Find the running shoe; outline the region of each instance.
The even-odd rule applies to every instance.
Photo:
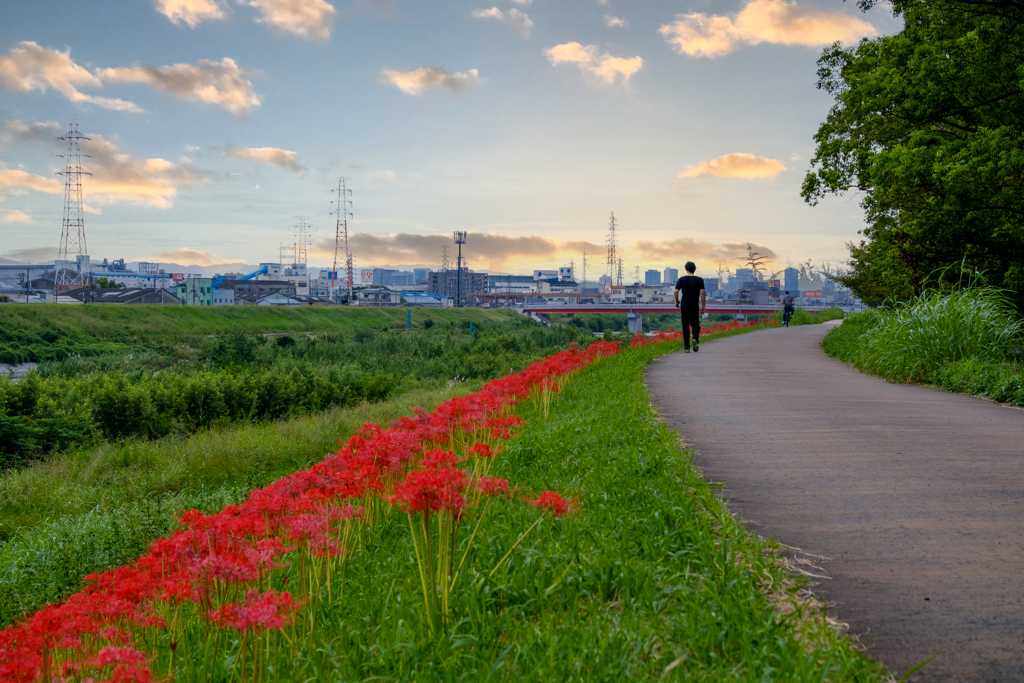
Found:
[[[699,344],[695,341],[692,348],[695,353],[699,351]]]
[[[685,352],[683,353],[690,353],[690,348],[688,347],[684,347],[683,351]]]

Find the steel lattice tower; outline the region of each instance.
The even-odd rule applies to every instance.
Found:
[[[340,177],[338,186],[336,204],[336,240],[333,270],[332,283],[336,290],[338,275],[338,260],[340,249],[344,247],[347,286],[348,294],[348,301],[351,305],[353,281],[352,275],[353,267],[353,260],[349,249],[347,219],[353,215],[347,210],[351,204],[348,198],[352,191],[347,189],[345,177]]]
[[[77,124],[73,122],[66,134],[58,139],[67,142],[68,147],[66,155],[61,155],[66,161],[65,170],[57,173],[64,176],[65,184],[62,231],[56,266],[54,293],[55,303],[59,294],[88,284],[88,273],[79,272],[77,263],[74,271],[68,268],[69,263],[76,261],[77,256],[88,254],[85,231],[81,175],[92,175],[82,170],[82,158],[89,156],[81,154],[80,141],[91,139],[80,134]]]
[[[608,234],[606,239],[607,249],[606,266],[607,264],[607,275],[614,280],[618,264],[616,226],[616,219],[612,211],[610,219]],[[621,273],[617,284],[621,285]]]

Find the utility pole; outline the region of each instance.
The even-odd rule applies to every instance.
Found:
[[[620,256],[618,259],[616,277],[616,285],[622,288],[623,284],[623,260]]]
[[[583,250],[582,267],[582,275],[581,290],[586,287],[587,267],[588,263],[587,258],[587,254],[586,249]]]
[[[308,261],[309,226],[307,222],[307,217],[301,216],[297,216],[298,223],[295,227],[295,237],[296,239],[294,247],[295,253],[295,260],[294,267],[297,268],[301,264],[306,264]]]
[[[56,266],[54,293],[54,303],[59,295],[71,289],[85,285],[90,278],[79,270],[76,275],[69,275],[67,265],[71,258],[88,254],[85,233],[81,176],[93,175],[82,170],[81,159],[89,156],[81,154],[80,141],[91,139],[79,134],[77,123],[71,122],[68,133],[57,139],[67,142],[68,147],[66,155],[61,155],[66,161],[65,170],[57,173],[64,176],[65,185],[62,230]],[[87,259],[78,259],[78,269],[84,266],[88,268]]]
[[[348,198],[353,192],[346,187],[346,179],[341,177],[337,188],[336,211],[336,239],[332,282],[336,289],[338,274],[338,262],[339,252],[343,247],[345,254],[346,275],[348,294],[348,301],[351,305],[352,293],[352,257],[349,249],[347,219],[353,215],[348,210],[352,203]]]
[[[458,245],[458,249],[456,283],[456,307],[461,306],[462,288],[461,289],[462,263],[462,245],[466,243],[467,232],[463,231],[455,231],[454,236],[455,244]]]

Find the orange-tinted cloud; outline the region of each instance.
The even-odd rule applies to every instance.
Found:
[[[73,61],[70,56],[70,50],[63,52],[42,47],[33,41],[23,41],[11,49],[6,56],[0,57],[0,88],[20,92],[43,91],[53,88],[75,103],[87,103],[113,110],[136,113],[143,111],[138,106],[129,101],[99,97],[82,93],[78,88],[99,88],[104,85],[99,77]]]
[[[26,213],[19,210],[10,209],[8,210],[0,209],[0,223],[13,223],[18,222],[27,223],[32,222],[31,216]]]
[[[254,148],[228,148],[223,152],[223,156],[229,159],[254,161],[274,165],[295,173],[302,173],[307,169],[298,161],[296,152],[279,148],[267,147]]]
[[[565,63],[574,64],[587,76],[598,84],[611,85],[617,82],[624,84],[628,82],[631,76],[642,68],[643,61],[641,57],[624,58],[614,57],[608,53],[600,54],[596,45],[582,45],[576,41],[558,45],[545,51],[553,66]]]
[[[164,92],[182,100],[197,100],[217,105],[236,115],[244,115],[252,108],[260,105],[260,100],[253,90],[248,72],[240,68],[235,61],[225,57],[221,62],[200,59],[196,64],[177,64],[160,67],[148,64],[137,64],[131,67],[109,68],[100,70],[96,73],[105,81],[146,83],[158,91]]]
[[[317,40],[326,40],[330,38],[336,9],[324,0],[249,0],[246,4],[258,10],[260,17],[256,21],[273,26],[283,32],[306,38]]]
[[[703,161],[681,173],[679,177],[685,179],[708,176],[727,178],[740,178],[749,179],[774,177],[787,170],[783,163],[775,159],[760,157],[746,153],[736,153],[726,155],[710,161]]]
[[[114,142],[102,136],[90,135],[91,140],[81,142],[83,152],[91,156],[85,167],[92,175],[82,177],[83,196],[97,203],[132,203],[164,209],[170,208],[179,188],[199,186],[208,181],[205,174],[186,163],[176,164],[161,158],[140,160],[120,152]]]
[[[64,192],[63,184],[52,178],[48,178],[16,169],[9,169],[0,165],[0,195],[6,191],[12,194],[23,194],[27,190],[51,194],[59,194]]]
[[[172,262],[184,265],[209,266],[235,263],[235,261],[224,259],[210,252],[201,250],[186,248],[180,248],[171,252],[164,252],[148,255],[146,259],[153,262]]]
[[[662,263],[671,262],[682,262],[688,260],[704,263],[702,270],[706,271],[710,268],[709,264],[728,263],[735,268],[735,259],[746,256],[748,244],[756,251],[774,261],[779,258],[776,252],[763,244],[743,242],[715,244],[715,243],[697,241],[691,238],[662,241],[639,241],[633,247],[643,258]]]
[[[475,68],[464,73],[447,71],[443,68],[435,66],[427,66],[411,71],[382,70],[378,75],[378,80],[383,83],[393,84],[403,92],[410,95],[420,95],[425,89],[446,89],[452,92],[460,93],[480,83],[479,73]]]
[[[524,37],[528,38],[531,32],[533,26],[533,22],[528,15],[514,8],[504,11],[496,7],[488,9],[475,9],[471,15],[477,19],[491,19],[500,21],[506,23]]]
[[[175,24],[184,23],[193,28],[203,21],[221,19],[225,18],[225,12],[214,0],[155,0],[155,8]]]
[[[823,46],[837,41],[850,42],[866,37],[877,35],[876,29],[869,23],[857,17],[785,0],[752,0],[738,14],[732,17],[699,13],[679,14],[674,22],[662,26],[659,31],[678,53],[693,56],[715,57],[728,54],[742,44],[756,44],[764,42],[786,45]]]

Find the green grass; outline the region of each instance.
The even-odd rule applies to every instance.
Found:
[[[534,400],[519,409],[528,424],[495,464],[494,472],[532,490],[555,489],[578,498],[579,510],[567,518],[546,521],[530,534],[492,579],[487,574],[537,516],[535,509],[509,502],[488,516],[453,598],[454,626],[449,634],[431,639],[424,624],[413,550],[404,517],[396,514],[379,525],[347,562],[343,600],[318,619],[314,638],[295,642],[281,672],[289,680],[479,681],[490,680],[577,681],[674,680],[699,681],[882,681],[885,673],[829,627],[813,605],[800,601],[795,580],[774,559],[770,545],[743,529],[679,447],[679,437],[656,419],[643,383],[644,369],[655,356],[682,346],[678,343],[636,349],[600,362],[568,382],[552,402],[546,419]]]
[[[818,324],[832,320],[843,319],[845,315],[844,311],[838,307],[833,307],[819,311],[809,312],[801,307],[796,307],[789,325],[794,326],[810,324]],[[772,319],[781,324],[783,321],[783,312],[780,312],[771,316]]]
[[[956,392],[975,394],[1018,405],[1024,405],[1024,368],[1020,363],[1024,342],[1024,321],[1017,317],[1003,295],[997,290],[981,287],[961,290],[950,294],[927,292],[909,301],[887,309],[873,309],[851,316],[827,335],[822,345],[828,355],[853,364],[859,369],[894,382],[923,382],[937,385]]]
[[[461,383],[449,388],[413,391],[386,402],[363,405],[285,421],[218,429],[187,437],[160,441],[107,444],[92,451],[73,453],[0,478],[0,550],[0,625],[72,592],[81,586],[80,576],[130,563],[139,557],[152,539],[166,534],[176,526],[172,517],[187,509],[199,508],[211,512],[244,499],[251,490],[318,461],[367,422],[386,424],[420,407],[429,410],[448,398],[468,394],[480,387],[478,383]]]

